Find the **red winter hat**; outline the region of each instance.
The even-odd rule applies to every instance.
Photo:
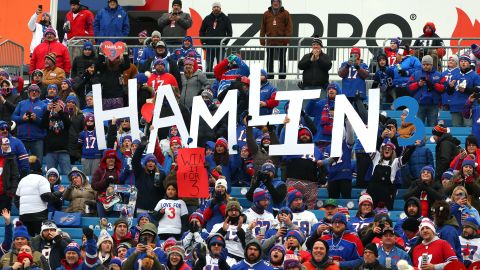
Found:
[[[311,139],[312,135],[311,133],[307,128],[304,128],[300,129],[298,133],[298,137],[301,137],[302,135],[306,135],[310,137]]]
[[[436,31],[436,28],[434,23],[432,22],[428,22],[424,25],[423,30],[424,33],[427,26],[431,28],[433,33],[437,32]]]
[[[226,139],[222,137],[220,139],[219,137],[216,141],[215,146],[216,147],[219,145],[223,146],[226,149],[228,149],[228,143]]]
[[[177,136],[175,136],[171,138],[170,141],[170,145],[171,147],[173,143],[176,143],[180,145],[180,146],[182,145],[181,138]]]
[[[17,257],[17,261],[20,263],[23,263],[23,260],[26,258],[28,258],[32,264],[33,260],[33,256],[30,254],[26,252],[20,252]]]
[[[356,47],[353,47],[350,52],[350,54],[358,54],[360,57],[361,53],[360,48]]]

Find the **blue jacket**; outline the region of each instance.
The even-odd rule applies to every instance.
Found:
[[[155,57],[156,55],[155,49],[151,46],[148,46],[143,49],[143,52],[139,60],[139,65],[141,66],[145,65],[148,61],[150,59]]]
[[[17,138],[10,135],[8,137],[10,141],[10,145],[11,151],[10,153],[5,153],[4,154],[2,150],[0,150],[2,156],[15,155],[17,160],[17,166],[19,167],[19,171],[22,178],[28,174],[29,174],[30,170],[30,165],[28,159],[29,156],[24,145],[21,140]]]
[[[184,68],[184,64],[177,62],[180,60],[184,60],[185,58],[193,56],[194,60],[195,61],[196,61],[199,68],[200,69],[202,69],[202,63],[200,54],[199,54],[193,46],[191,46],[188,48],[183,47],[176,49],[170,57],[172,59],[177,63],[180,71],[183,72]]]
[[[408,84],[409,90],[413,93],[413,97],[417,100],[420,105],[437,105],[441,103],[441,95],[445,89],[444,82],[445,79],[442,77],[440,73],[433,68],[429,73],[423,70],[419,70],[414,73],[409,79]],[[429,81],[434,85],[429,89],[426,84],[420,87],[418,83],[422,77]]]
[[[46,135],[46,130],[42,126],[42,117],[45,111],[47,106],[44,102],[39,99],[34,100],[33,103],[30,99],[26,99],[17,104],[16,108],[12,115],[12,120],[17,123],[17,137],[21,140],[29,141],[40,140],[44,139]],[[32,112],[36,114],[36,119],[33,121],[23,121],[23,115],[27,112]]]
[[[393,73],[393,86],[396,87],[406,87],[410,76],[416,72],[417,70],[421,70],[422,69],[422,65],[418,58],[414,56],[407,56],[403,58],[401,62],[397,65],[391,66],[389,68]],[[399,69],[398,70],[398,65],[400,65],[401,70],[406,70],[407,74],[407,76],[402,76],[398,73]]]
[[[439,238],[448,242],[452,247],[456,254],[458,258],[458,259],[462,261],[463,255],[462,257],[461,245],[459,239],[458,227],[459,227],[457,222],[456,221],[455,217],[451,216],[450,220],[447,220],[445,224],[441,227],[437,228],[437,233]]]
[[[223,205],[224,208],[226,205],[226,201],[221,204],[215,204],[212,210],[212,216],[205,224],[205,229],[210,232],[215,224],[223,222],[225,218],[221,213],[220,210],[220,206]],[[204,207],[200,207],[200,212],[204,212],[207,208],[209,208],[213,199],[209,199],[204,205]]]
[[[342,80],[342,86],[343,94],[344,94],[348,97],[355,97],[355,96],[358,90],[360,96],[362,99],[366,99],[366,86],[365,79],[360,78],[357,73],[357,69],[353,66],[350,66],[349,70],[349,74],[344,78]],[[360,68],[363,69],[368,70],[368,67],[364,62],[360,63]],[[343,62],[340,68],[344,68],[347,64],[349,62]]]
[[[228,186],[227,190],[227,194],[231,192],[231,183],[235,180],[231,178],[236,175],[237,171],[240,167],[239,153],[235,155],[230,155],[229,158],[228,164],[225,165],[221,164],[217,164],[221,166],[222,170],[222,175],[226,178]],[[206,157],[206,163],[208,166],[208,172],[211,173],[212,171],[217,165],[214,160],[213,155]],[[167,158],[165,158],[165,165],[167,162]]]
[[[137,48],[132,48],[131,51],[132,59],[132,63],[138,66],[141,64],[140,61],[141,60],[144,53],[147,48],[145,47],[140,47],[142,48],[135,47]]]
[[[272,96],[276,95],[277,90],[271,83],[267,81],[263,83],[262,84],[260,90],[260,101],[266,102],[272,98]],[[273,107],[272,109],[265,107],[261,107],[260,110],[260,115],[268,115],[272,114],[273,110]]]
[[[430,149],[425,146],[425,142],[422,142],[420,145],[416,146],[416,147],[411,156],[405,168],[407,169],[409,174],[414,178],[412,179],[418,179],[420,176],[420,172],[423,167],[427,165],[429,165],[434,166],[434,162],[433,155]]]
[[[446,78],[445,79],[445,88],[446,90],[449,86],[450,81],[452,80],[453,76],[457,75],[460,71],[461,70],[457,67],[453,69],[448,69],[442,72],[442,77]],[[452,96],[450,95],[446,92],[445,91],[442,95],[442,105],[450,105],[450,103],[452,100]],[[463,109],[463,105],[462,103],[462,107]]]
[[[472,118],[472,133],[476,138],[479,142],[480,140],[480,123],[477,123],[477,120],[480,119],[480,105],[478,101],[473,101],[475,102],[471,103],[467,100],[467,101],[464,108],[463,115],[464,117],[468,118]]]
[[[352,146],[347,144],[346,140],[343,140],[342,145],[342,156],[335,159],[336,161],[328,165],[328,182],[339,180],[352,179],[352,164],[351,160],[352,156]],[[324,152],[324,157],[327,161],[330,157],[331,145],[328,145]]]
[[[325,134],[323,130],[324,126],[321,121],[322,115],[323,110],[327,107],[331,108],[335,106],[335,100],[331,100],[327,98],[321,100],[317,99],[311,100],[306,105],[305,112],[308,116],[313,117],[313,121],[317,130],[318,131],[314,134],[313,141],[316,142],[322,141],[329,142],[331,141],[331,134]]]
[[[127,12],[120,6],[115,9],[111,9],[107,6],[96,14],[93,26],[95,36],[121,37],[125,37],[129,35],[130,29],[129,20]],[[99,40],[100,43],[105,40]]]
[[[328,234],[321,237],[328,243],[329,247],[329,255],[333,260],[337,260],[340,264],[340,268],[345,268],[352,269],[360,265],[363,260],[361,256],[363,252],[363,248],[362,243],[356,234],[346,230],[342,235],[340,240],[332,234]]]
[[[244,269],[253,270],[273,270],[273,267],[263,260],[261,260],[254,264],[250,264],[248,263],[244,260],[241,261],[231,266],[230,270],[246,270]]]
[[[454,85],[453,94],[451,95],[450,112],[462,112],[465,104],[474,87],[480,86],[480,77],[474,70],[470,69],[469,71],[464,73],[461,71],[457,73],[452,76],[452,80],[456,80],[455,87]],[[464,82],[462,81],[466,81],[466,90],[462,93],[456,90],[459,84]],[[448,92],[451,93],[451,91]]]
[[[363,218],[358,215],[351,217],[349,223],[353,225],[352,226],[357,232],[364,227],[368,226],[370,223],[374,222],[374,218],[375,214],[374,213],[371,215],[367,215],[367,217]]]

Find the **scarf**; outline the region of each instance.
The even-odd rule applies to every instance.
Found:
[[[327,268],[333,264],[334,264],[330,259],[328,256],[328,254],[326,254],[323,259],[319,262],[317,262],[312,258],[310,261],[311,264],[315,266],[317,270],[323,270]]]

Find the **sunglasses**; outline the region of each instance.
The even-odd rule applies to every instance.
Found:
[[[224,246],[220,243],[213,243],[212,246]]]

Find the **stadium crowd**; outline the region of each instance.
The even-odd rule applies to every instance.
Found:
[[[94,39],[100,37],[123,38],[130,33],[128,15],[116,0],[108,0],[106,8],[95,15],[77,0],[70,0],[71,10],[66,16],[64,43],[76,36],[92,36],[83,42],[80,55],[71,60],[67,47],[59,41],[58,32],[51,25],[51,15],[38,9],[27,24],[33,33],[29,82],[0,70],[0,140],[0,204],[4,225],[0,264],[3,269],[243,269],[325,270],[350,269],[439,270],[455,260],[466,266],[480,260],[480,199],[480,122],[480,77],[477,73],[480,49],[476,44],[460,55],[452,55],[442,63],[445,53],[442,42],[435,38],[435,24],[427,23],[412,49],[396,37],[376,58],[375,72],[372,76],[357,47],[351,48],[350,57],[338,69],[341,85],[328,79],[333,62],[325,52],[321,37],[313,37],[311,51],[298,60],[298,69],[303,71],[302,89],[324,89],[326,95],[308,102],[303,109],[298,129],[298,143],[315,143],[314,154],[269,156],[269,146],[284,142],[286,118],[283,125],[249,126],[249,67],[236,52],[220,60],[220,48],[207,47],[205,64],[186,31],[193,24],[190,15],[182,11],[182,1],[173,0],[171,12],[163,14],[158,21],[158,31],[138,33],[140,48],[125,49],[122,55],[112,60],[94,46],[111,39]],[[98,150],[92,84],[101,84],[103,110],[128,106],[128,79],[137,78],[138,108],[153,103],[158,85],[171,85],[185,122],[189,126],[193,98],[200,95],[213,115],[230,89],[238,89],[237,154],[229,155],[226,117],[212,128],[200,118],[198,145],[204,147],[210,195],[207,199],[179,198],[177,187],[177,150],[188,145],[187,138],[181,138],[176,126],[159,129],[154,154],[145,154],[151,125],[142,116],[141,131],[131,129],[129,117],[105,122],[107,150]],[[426,145],[426,138],[406,147],[399,145],[399,139],[412,137],[416,131],[415,124],[406,121],[410,110],[401,111],[400,121],[381,114],[375,154],[366,152],[346,120],[341,158],[330,157],[336,94],[345,94],[366,125],[367,80],[373,80],[372,88],[380,88],[382,103],[387,104],[402,96],[411,96],[420,104],[416,117],[430,127],[436,155]],[[288,110],[288,102],[283,109],[275,98],[278,90],[271,82],[275,59],[279,61],[279,73],[285,73],[286,50],[292,31],[291,16],[279,0],[272,0],[262,19],[260,37],[287,37],[261,40],[261,45],[267,45],[267,69],[261,70],[260,115],[269,115]],[[213,2],[211,14],[204,18],[199,35],[203,45],[226,45],[232,34],[231,21],[222,11],[220,2]],[[76,241],[62,229],[69,213],[98,218],[98,226],[83,227],[81,241]],[[472,127],[464,146],[438,118],[439,111],[450,111],[452,127]],[[351,199],[353,187],[367,190],[358,197],[357,213],[349,213],[353,207],[339,204],[338,199]],[[397,199],[404,199],[404,213],[397,221],[389,217]],[[318,193],[325,188],[329,198],[321,206],[323,219],[316,216]],[[244,187],[243,198],[232,196],[232,187]],[[173,114],[169,104],[163,103],[161,117]],[[17,208],[19,221],[14,222],[12,213]],[[133,132],[139,132],[140,140],[132,140]],[[243,199],[249,200],[250,207],[242,207]],[[399,188],[405,190],[402,198],[397,197]],[[133,204],[134,209],[114,207]],[[128,192],[120,192],[119,187],[129,187]],[[215,74],[209,81],[205,71]]]

